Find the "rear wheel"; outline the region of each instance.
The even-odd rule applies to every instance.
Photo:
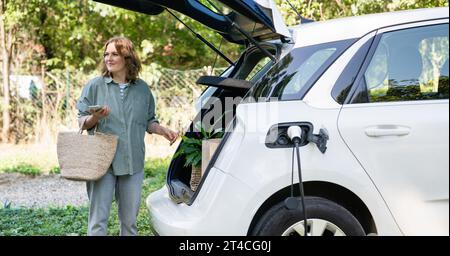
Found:
[[[305,204],[307,215],[307,228],[308,236],[363,236],[365,233],[361,225],[355,217],[347,210],[343,207],[329,200],[318,197],[305,197]],[[268,210],[258,222],[251,235],[272,236],[304,236],[303,209],[300,207],[294,210],[290,210],[285,207],[284,202],[280,202]]]

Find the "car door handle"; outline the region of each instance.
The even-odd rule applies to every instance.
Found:
[[[370,137],[374,137],[393,136],[402,136],[407,135],[409,134],[411,129],[409,127],[393,125],[381,125],[377,126],[374,126],[366,128],[365,131],[366,135]]]

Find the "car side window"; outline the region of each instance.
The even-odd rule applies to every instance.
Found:
[[[321,49],[315,52],[304,61],[300,66],[297,73],[293,77],[286,85],[283,89],[283,95],[288,95],[297,94],[305,85],[311,78],[316,71],[336,52],[337,48],[333,47]]]
[[[268,64],[271,65],[274,63],[270,63],[270,64],[268,63],[272,61],[271,60],[269,57],[264,57],[258,62],[249,74],[246,79],[247,80],[253,81],[256,80],[256,75],[268,65]]]
[[[364,100],[359,97],[357,103],[370,102],[412,101],[419,100],[449,99],[449,84],[448,79],[449,75],[448,62],[449,57],[448,24],[437,25],[420,27],[389,32],[382,35],[380,40],[361,81],[361,85],[360,95],[365,95]]]
[[[357,40],[355,39],[347,39],[345,40],[337,41],[295,48],[288,54],[274,65],[269,68],[271,68],[261,79],[257,80],[255,86],[251,88],[247,96],[261,101],[274,97],[281,101],[294,100],[301,100],[306,93],[320,77],[329,66],[351,45]]]

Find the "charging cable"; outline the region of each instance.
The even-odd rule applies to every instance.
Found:
[[[304,196],[304,192],[301,172],[301,168],[300,153],[299,146],[301,142],[302,138],[302,130],[298,125],[293,125],[288,128],[287,132],[288,136],[294,144],[296,152],[298,169],[299,183],[300,194],[303,211],[304,229],[304,235],[307,236],[307,217]],[[293,147],[292,162],[292,166],[291,189],[291,196],[285,200],[285,204],[288,209],[298,209],[298,203],[297,199],[293,195],[293,188],[294,158],[294,149]]]

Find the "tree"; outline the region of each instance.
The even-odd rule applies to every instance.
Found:
[[[165,12],[155,16],[151,16],[130,11],[95,2],[91,0],[74,1],[70,0],[34,0],[40,2],[36,13],[31,14],[35,27],[30,29],[35,36],[35,44],[43,46],[47,69],[64,69],[68,67],[88,73],[96,69],[102,55],[103,45],[108,39],[114,36],[126,36],[132,40],[139,52],[144,64],[156,63],[161,66],[177,69],[187,69],[198,68],[214,63],[215,53],[192,35],[187,28],[173,18],[169,13]],[[218,46],[221,42],[221,36],[195,21],[179,13],[180,18],[209,41]],[[231,58],[238,58],[237,46],[229,44],[223,44],[222,49]],[[223,61],[218,65],[225,65]]]
[[[40,1],[41,0],[17,0],[13,1],[5,0],[0,0],[0,47],[2,63],[2,83],[3,87],[2,114],[2,131],[1,138],[2,142],[6,143],[9,141],[9,137],[11,122],[11,86],[10,81],[11,65],[16,58],[19,48],[27,42],[29,28],[35,25],[31,23],[33,15],[31,15],[36,9]]]
[[[302,0],[294,1],[290,0],[290,1],[297,11],[304,17],[318,21],[341,17],[384,12],[412,9],[433,7],[448,6],[448,0]],[[286,0],[276,0],[277,5],[279,6],[288,25],[294,25],[300,23],[299,19]]]
[[[10,123],[11,122],[9,109],[10,105],[10,81],[9,77],[10,71],[10,66],[12,55],[16,32],[18,28],[17,25],[12,25],[8,24],[7,15],[7,8],[8,0],[0,0],[0,42],[2,61],[3,98],[2,105],[2,131],[1,138],[2,142],[6,143],[8,142]]]
[[[39,49],[35,47],[35,37],[33,31],[37,26],[36,20],[36,16],[39,12],[39,5],[49,0],[17,0],[13,1],[5,0],[1,0],[0,47],[2,63],[2,83],[3,87],[2,112],[2,131],[1,138],[2,142],[10,142],[12,129],[12,120],[14,120],[15,114],[18,102],[15,98],[11,98],[11,94],[15,91],[11,88],[10,75],[14,72],[12,63],[17,64],[16,68],[20,68],[21,60],[28,57],[28,53],[31,53],[35,51],[39,52]]]

